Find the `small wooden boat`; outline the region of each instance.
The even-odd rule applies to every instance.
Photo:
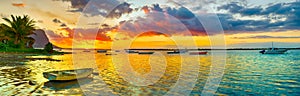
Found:
[[[205,55],[209,52],[205,51],[202,51],[204,52],[191,52],[188,54],[193,55]]]
[[[74,88],[80,88],[80,85],[89,84],[93,81],[93,78],[91,78],[87,77],[89,78],[85,78],[69,81],[63,81],[59,82],[53,81],[48,81],[44,83],[44,87],[51,88],[49,89],[56,90],[62,90]]]
[[[90,75],[93,73],[93,69],[91,68],[84,68],[82,69],[68,70],[52,71],[47,72],[43,72],[43,76],[49,80],[52,81],[66,81],[75,80],[88,77]]]
[[[153,54],[155,52],[140,52],[137,54]]]

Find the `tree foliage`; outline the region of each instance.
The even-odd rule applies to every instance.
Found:
[[[54,51],[53,50],[53,46],[50,42],[46,44],[44,48],[44,51],[48,53],[53,53]]]
[[[35,21],[29,18],[28,15],[20,16],[15,16],[11,15],[11,19],[7,18],[3,18],[4,22],[5,20],[7,24],[1,24],[0,27],[3,29],[1,30],[0,31],[1,33],[0,37],[4,35],[7,39],[14,42],[15,46],[21,48],[25,48],[26,45],[28,41],[32,41],[32,37],[27,37],[32,34],[36,34],[33,32],[35,29]]]

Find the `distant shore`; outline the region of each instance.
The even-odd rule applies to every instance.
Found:
[[[6,50],[0,50],[0,53],[3,54],[30,54],[45,55],[56,55],[69,54],[67,52],[63,52],[53,51],[53,53],[48,53],[41,49],[12,49],[10,48]]]
[[[201,50],[266,50],[270,48],[235,48],[219,49],[212,49],[206,48],[190,49],[166,49],[168,48],[162,49],[158,49],[142,48],[133,48],[131,49],[118,49],[121,50],[138,50],[153,51],[168,51],[183,50],[188,50],[192,51]],[[87,49],[79,48],[75,49],[69,48],[63,48],[61,49],[72,50],[113,50],[111,49]],[[285,48],[283,49],[294,50],[300,50],[300,48]]]

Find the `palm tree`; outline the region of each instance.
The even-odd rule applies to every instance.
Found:
[[[14,39],[14,44],[19,45],[20,45],[21,48],[25,48],[26,43],[26,39],[28,39],[28,35],[35,34],[33,31],[35,30],[35,24],[34,26],[35,21],[34,21],[27,16],[29,15],[24,15],[23,17],[19,16],[15,16],[11,15],[11,20],[7,18],[2,18],[9,24],[3,24],[4,30],[7,36]]]

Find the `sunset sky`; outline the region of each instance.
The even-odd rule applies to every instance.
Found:
[[[37,22],[36,27],[45,31],[51,42],[55,45],[64,48],[79,48],[161,48],[175,48],[179,47],[188,48],[196,48],[194,47],[207,48],[221,46],[225,43],[228,48],[269,47],[273,41],[277,47],[300,47],[300,3],[295,0],[266,0],[262,1],[254,0],[143,0],[121,0],[119,1],[113,0],[23,0],[0,0],[0,15],[2,19],[11,15],[28,15]],[[0,22],[3,23],[5,22],[1,19]]]

